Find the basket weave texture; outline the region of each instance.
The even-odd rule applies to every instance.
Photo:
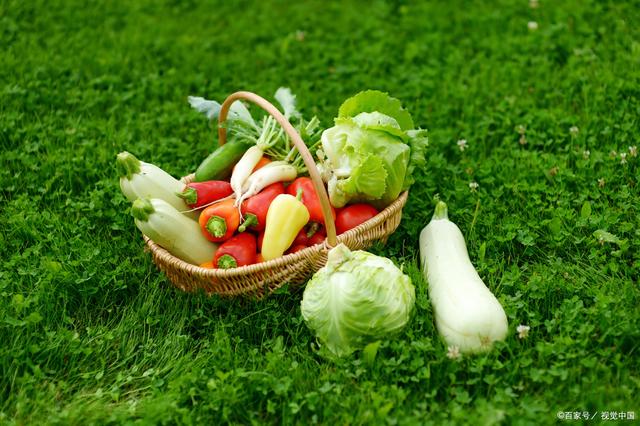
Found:
[[[265,262],[229,269],[207,269],[186,262],[174,256],[147,237],[143,236],[147,248],[157,266],[177,288],[187,292],[202,291],[208,294],[217,294],[224,297],[247,296],[261,298],[286,284],[292,287],[300,286],[316,271],[326,264],[328,250],[339,243],[343,243],[352,250],[365,249],[372,246],[376,241],[385,242],[400,224],[403,207],[408,197],[408,192],[404,192],[391,204],[370,220],[340,235],[336,235],[334,222],[330,210],[327,194],[312,157],[303,141],[291,125],[277,109],[266,100],[250,92],[236,92],[228,97],[222,105],[219,118],[220,123],[224,122],[230,106],[235,100],[242,99],[254,102],[271,114],[283,127],[295,144],[304,160],[322,204],[327,232],[327,237],[323,243]],[[224,145],[226,138],[226,129],[219,127],[219,142]],[[192,182],[194,174],[182,178],[185,183]]]

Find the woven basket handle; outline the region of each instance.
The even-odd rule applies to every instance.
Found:
[[[303,159],[313,183],[316,193],[318,194],[325,222],[327,237],[327,243],[329,247],[334,247],[337,243],[336,229],[330,206],[329,198],[312,155],[299,134],[283,114],[272,104],[260,96],[254,93],[246,91],[240,91],[232,94],[227,97],[221,106],[218,120],[219,124],[218,128],[219,144],[222,145],[226,142],[226,128],[219,125],[226,121],[230,107],[234,101],[242,99],[249,101],[259,106],[272,116],[279,123],[295,145]]]

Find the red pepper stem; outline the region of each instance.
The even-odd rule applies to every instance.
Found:
[[[233,268],[237,267],[237,263],[236,259],[232,256],[228,254],[224,254],[219,258],[217,263],[217,267],[221,269],[226,269]]]
[[[238,227],[238,231],[240,232],[244,232],[247,228],[251,226],[257,225],[259,224],[258,219],[256,215],[251,213],[246,213],[244,216],[244,220],[242,224]]]
[[[319,230],[320,226],[320,224],[316,222],[312,222],[309,226],[309,227],[306,233],[307,237],[311,237]]]
[[[184,200],[185,200],[186,204],[190,206],[196,204],[198,196],[196,190],[193,188],[188,186],[182,191],[184,192],[176,193],[176,195]]]
[[[213,216],[209,218],[206,224],[206,228],[209,233],[215,237],[220,237],[224,236],[227,231],[227,225],[225,219],[219,216]]]

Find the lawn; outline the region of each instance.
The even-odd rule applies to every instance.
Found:
[[[416,2],[394,1],[331,2],[317,1],[127,1],[7,0],[0,3],[0,257],[0,424],[37,424],[509,424],[594,423],[640,415],[640,206],[638,146],[640,142],[640,4],[636,1],[480,1]],[[118,186],[115,155],[125,149],[179,177],[192,172],[217,143],[213,127],[187,104],[189,94],[220,99],[237,90],[250,90],[271,99],[279,86],[291,87],[304,114],[315,115],[329,128],[343,100],[363,89],[380,89],[403,101],[417,125],[430,130],[427,167],[419,172],[397,231],[373,252],[390,258],[413,278],[417,297],[414,318],[400,334],[382,343],[373,363],[366,363],[360,353],[336,362],[326,360],[315,352],[315,339],[300,316],[301,290],[285,291],[262,300],[223,299],[178,291],[154,266]],[[510,334],[489,353],[451,359],[435,328],[427,288],[417,262],[419,231],[429,222],[436,197],[448,202],[450,217],[464,233],[472,262],[507,312]],[[526,337],[517,334],[519,324],[531,327]]]

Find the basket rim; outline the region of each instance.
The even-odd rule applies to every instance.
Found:
[[[143,239],[150,251],[184,272],[210,280],[225,279],[244,276],[259,272],[264,272],[279,266],[294,264],[304,259],[314,257],[323,251],[329,251],[330,247],[326,238],[322,243],[304,249],[294,253],[284,255],[278,258],[262,262],[230,269],[205,268],[187,262],[175,256],[143,234]],[[352,229],[337,236],[337,245],[377,226],[403,208],[408,198],[408,190],[404,190],[398,198],[372,218]],[[187,179],[193,175],[182,178]]]

